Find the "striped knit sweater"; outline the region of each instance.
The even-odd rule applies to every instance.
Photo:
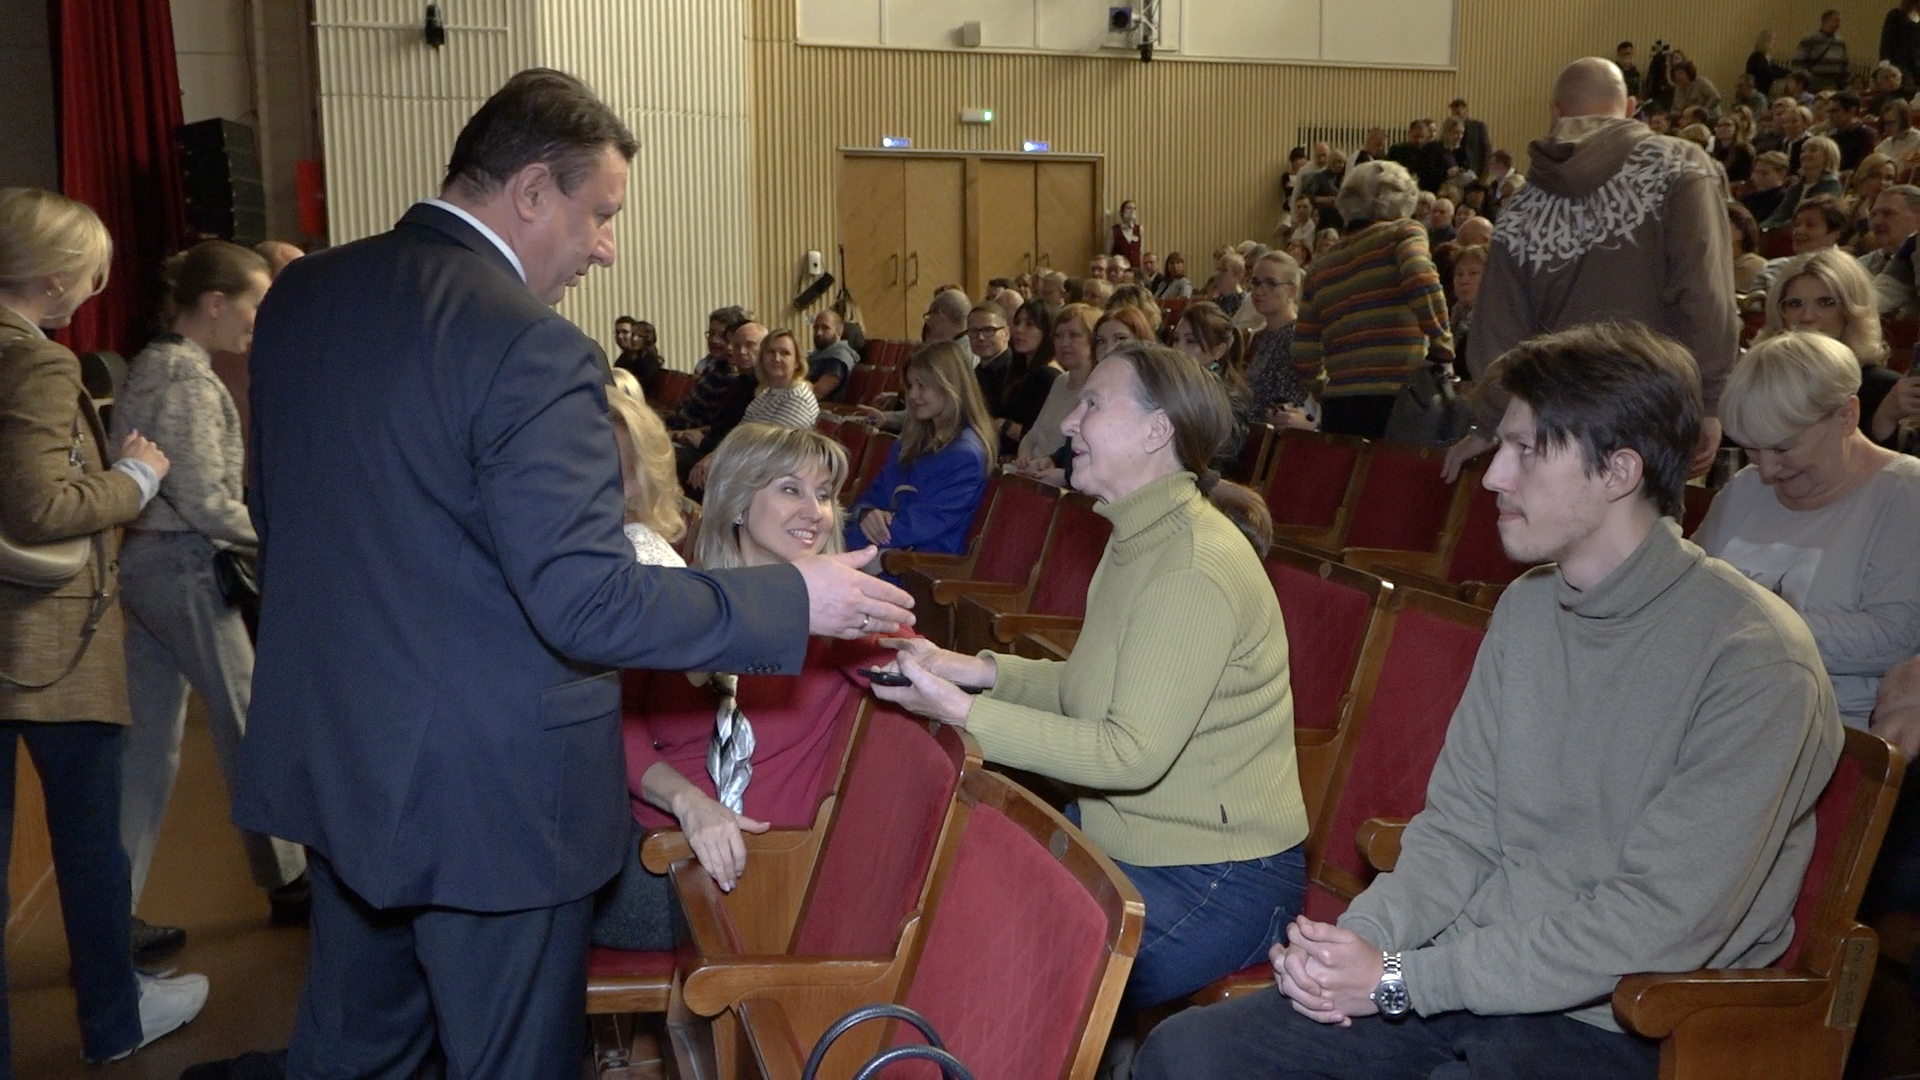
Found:
[[[1347,237],[1313,260],[1305,280],[1292,355],[1297,369],[1312,384],[1324,384],[1324,398],[1398,394],[1410,371],[1430,355],[1450,362],[1453,348],[1445,299],[1423,227],[1408,218],[1373,224]]]

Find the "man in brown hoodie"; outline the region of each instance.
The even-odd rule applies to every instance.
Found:
[[[1467,365],[1475,384],[1472,431],[1449,450],[1443,471],[1450,481],[1470,459],[1494,447],[1494,433],[1508,401],[1490,367],[1504,353],[1527,338],[1577,325],[1610,321],[1636,321],[1679,341],[1699,366],[1706,408],[1694,471],[1709,466],[1722,434],[1716,411],[1721,387],[1738,353],[1738,322],[1724,198],[1712,160],[1702,149],[1683,140],[1656,134],[1632,117],[1635,104],[1615,63],[1591,56],[1571,63],[1555,81],[1552,133],[1531,144],[1528,184],[1502,207],[1468,342]]]

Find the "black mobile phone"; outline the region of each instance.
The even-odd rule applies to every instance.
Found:
[[[911,680],[906,676],[898,672],[880,669],[859,669],[859,674],[866,677],[872,684],[893,687],[904,687],[912,685]]]

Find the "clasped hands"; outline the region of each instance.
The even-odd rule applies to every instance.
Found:
[[[1269,954],[1278,987],[1297,1012],[1321,1023],[1351,1026],[1352,1019],[1379,1012],[1371,997],[1383,974],[1383,952],[1352,931],[1331,923],[1316,922],[1302,915],[1288,925],[1288,944],[1274,944]]]
[[[939,648],[925,639],[887,638],[880,643],[897,650],[896,661],[889,667],[910,679],[912,686],[894,687],[873,684],[872,691],[880,699],[900,706],[917,715],[965,728],[975,698],[961,686],[991,688],[997,679],[997,665],[994,661]]]

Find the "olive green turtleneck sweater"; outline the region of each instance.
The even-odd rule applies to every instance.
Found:
[[[967,724],[989,759],[1100,791],[1080,800],[1084,831],[1115,859],[1142,866],[1202,864],[1265,857],[1299,844],[1309,830],[1298,781],[1286,636],[1276,598],[1255,551],[1238,529],[1199,492],[1191,472],[1163,478],[1098,510],[1113,523],[1112,538],[1089,587],[1085,624],[1070,660],[1056,663],[995,654],[999,675],[994,690],[975,701]]]

